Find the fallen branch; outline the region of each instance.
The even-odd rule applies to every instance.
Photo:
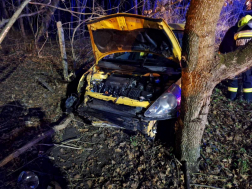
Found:
[[[58,147],[67,148],[79,150],[83,149],[84,150],[94,150],[92,148],[88,148],[76,147],[71,146],[62,144],[39,144],[37,145],[50,146],[54,146]]]
[[[24,146],[18,149],[14,152],[5,158],[0,162],[0,167],[4,166],[5,165],[12,160],[22,154],[26,151],[31,147],[38,143],[40,141],[47,137],[52,135],[56,132],[60,132],[59,131],[66,128],[73,118],[73,114],[70,114],[66,120],[65,121],[65,122],[59,125],[53,127],[53,128],[46,132],[39,135],[34,139]]]
[[[0,35],[0,44],[1,44],[7,34],[12,26],[15,22],[21,13],[22,11],[31,0],[25,0],[19,7],[16,12],[15,12],[11,18],[8,23],[1,32]]]
[[[37,77],[35,78],[45,87],[51,92],[54,92],[54,90],[50,87],[48,83],[41,78]]]
[[[20,15],[17,19],[19,19],[23,17],[28,17],[33,16],[42,12],[44,12],[44,10],[41,10],[33,13],[25,14]],[[0,23],[0,29],[7,23],[11,20],[9,19],[2,19],[2,21]]]

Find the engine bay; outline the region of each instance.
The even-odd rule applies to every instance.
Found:
[[[160,96],[164,91],[165,89],[175,82],[172,78],[172,81],[168,75],[162,75],[149,73],[142,76],[122,75],[116,74],[112,74],[107,77],[107,79],[99,80],[94,80],[96,79],[91,80],[90,85],[91,92],[100,93],[107,96],[119,97],[122,96],[141,101],[150,101],[154,100]]]

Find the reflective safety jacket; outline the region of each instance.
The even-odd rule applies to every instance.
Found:
[[[235,34],[234,39],[236,42],[236,47],[244,46],[247,43],[252,39],[252,28],[247,28],[246,26],[245,30],[240,31]]]

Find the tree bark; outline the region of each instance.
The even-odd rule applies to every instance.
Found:
[[[225,0],[213,0],[210,2],[207,0],[192,0],[187,14],[186,21],[187,19],[183,40],[182,59],[181,63],[182,67],[182,86],[181,113],[177,123],[176,134],[176,152],[179,159],[187,163],[188,170],[192,172],[197,171],[198,166],[197,161],[200,156],[200,146],[207,119],[207,115],[209,111],[210,97],[215,86],[222,80],[233,77],[241,73],[252,66],[252,41],[248,43],[245,47],[240,48],[233,52],[226,54],[215,54],[214,49],[216,25]]]
[[[25,7],[31,0],[25,0],[19,7],[12,17],[8,23],[1,32],[0,35],[0,45],[11,28],[12,26],[15,22],[19,16],[22,11]]]
[[[213,64],[214,56],[215,30],[216,26],[224,1],[222,0],[214,0],[210,2],[207,0],[192,0],[188,11],[183,44],[182,57],[182,90],[181,113],[180,117],[178,121],[178,126],[176,136],[176,152],[181,161],[187,161],[188,169],[194,172],[197,167],[197,161],[200,156],[200,144],[207,120],[207,115],[209,110],[210,98],[213,89],[217,83],[213,81],[213,76],[210,71],[214,68],[215,64]]]
[[[42,23],[37,36],[36,39],[36,44],[38,44],[38,43],[41,38],[45,33],[49,27],[49,26],[51,22],[52,15],[53,15],[56,9],[57,8],[48,7],[45,8],[48,9],[44,12],[42,20]],[[59,0],[51,0],[51,4],[49,5],[55,6],[57,7],[59,2]]]

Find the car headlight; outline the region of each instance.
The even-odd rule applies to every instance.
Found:
[[[177,116],[178,110],[180,106],[181,96],[181,89],[178,84],[175,83],[172,85],[148,108],[144,114],[145,117],[157,118],[162,119],[167,119],[172,118]]]

